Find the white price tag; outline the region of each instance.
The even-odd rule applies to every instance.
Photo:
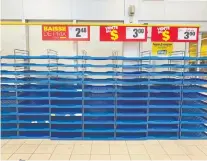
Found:
[[[126,27],[126,40],[145,40],[146,38],[146,27]]]
[[[90,33],[89,35],[90,31],[88,30],[90,30],[89,26],[68,26],[68,32],[69,30],[68,34],[69,34],[68,36],[70,40],[78,40],[89,41],[90,39]]]
[[[185,41],[190,41],[188,40],[192,41],[196,41],[198,37],[198,28],[178,28],[178,40]]]

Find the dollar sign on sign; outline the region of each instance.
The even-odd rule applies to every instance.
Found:
[[[111,38],[111,39],[115,41],[116,40],[119,38],[118,33],[118,31],[117,30],[113,30],[110,32]]]
[[[163,35],[162,39],[165,41],[168,41],[170,38],[169,31],[164,30],[166,31],[162,32],[162,37]]]

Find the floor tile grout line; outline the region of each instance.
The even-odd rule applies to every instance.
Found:
[[[127,149],[130,160],[131,160],[131,157],[128,147],[127,143],[126,145]]]
[[[53,151],[50,156],[49,161],[51,157],[58,145],[58,142],[55,146],[54,150]]]
[[[109,141],[109,156],[111,161],[111,148],[110,145],[111,147],[110,143]]]
[[[71,159],[72,153],[72,151],[70,155],[69,153],[69,161]]]
[[[31,155],[28,160],[30,160],[30,159],[35,152],[41,144],[42,143],[40,143]]]
[[[206,153],[196,145],[194,145],[194,146],[206,156]],[[203,146],[202,144],[201,146]]]
[[[168,153],[160,142],[159,143],[162,148],[166,153],[167,155],[170,159],[171,160],[170,154],[168,154]]]
[[[125,140],[125,145],[127,149],[128,153],[128,155],[131,161],[131,159],[130,153],[128,147],[126,143],[126,142]]]
[[[8,159],[9,160],[16,152],[17,151],[24,145],[22,144],[18,147],[20,148],[16,148],[18,149],[13,153],[12,154]],[[20,145],[18,144],[7,144],[10,145]]]
[[[93,140],[91,144],[90,154],[89,158],[91,158],[88,160],[91,160],[92,146],[93,144]]]
[[[42,139],[41,142],[37,144],[25,144],[27,141],[24,142],[23,145],[38,145],[39,144],[40,145],[43,141]]]
[[[146,146],[145,145],[144,143],[143,145],[146,151],[148,156],[150,159],[151,160],[152,160],[148,151]]]
[[[144,143],[143,145],[146,151],[148,156],[150,157],[150,155],[148,151],[146,146],[145,145]]]
[[[36,153],[34,152],[39,148],[41,144],[39,144],[32,154],[32,155]]]
[[[197,148],[205,154],[205,156],[207,156],[207,152],[206,154],[202,149],[203,148],[198,147],[200,146],[204,146],[206,145],[199,145],[199,146],[197,144],[196,146]],[[207,147],[207,146],[206,146],[206,147]]]
[[[70,160],[72,155],[74,151],[74,149],[76,145],[74,142],[73,146],[73,150],[72,148],[71,154],[69,160]]]
[[[205,152],[201,151],[203,150],[198,147],[196,146],[198,145],[179,145],[179,147],[182,147],[187,146],[188,147],[193,146],[197,148],[198,148],[199,152],[200,151],[205,155],[206,155]],[[189,154],[188,154],[183,150],[182,150],[185,154],[185,155],[189,156]]]
[[[16,154],[19,154],[17,153],[16,152],[24,145],[37,145],[37,149],[40,145],[47,145],[45,144],[25,144],[25,142],[22,144],[13,144],[15,145],[19,145],[18,149],[13,153],[9,153],[12,155],[9,158],[16,153]],[[202,146],[206,146],[201,144],[202,145],[193,144],[195,145],[182,145],[187,147],[191,146],[195,146],[197,148],[206,156],[206,155],[202,150],[202,148],[201,150]],[[179,154],[181,155],[183,155],[187,156],[190,160],[191,159],[189,153],[187,154],[184,150],[184,154]],[[165,144],[164,143],[162,144],[159,142],[160,143],[155,145],[159,145],[165,150],[163,151],[167,151],[164,149]],[[122,145],[124,144],[110,144],[109,147],[109,152],[110,150],[110,146],[117,145],[117,146]],[[128,152],[129,154],[129,147],[128,149],[129,145],[127,144],[124,145],[127,147]],[[52,154],[51,152],[51,155],[54,154],[54,150],[55,150],[58,144],[56,144],[55,149],[54,149]],[[91,145],[91,146],[96,145],[95,144],[95,142],[92,142]],[[144,144],[144,148],[146,149],[147,148],[146,145],[148,144]],[[148,156],[150,157],[151,161],[152,159],[149,154],[147,150]],[[90,151],[90,160],[91,158],[92,152],[91,152]],[[176,146],[181,147],[177,144],[176,142]],[[167,153],[165,154],[169,156],[169,154]],[[110,160],[111,158],[111,154],[109,154],[110,156]],[[91,148],[91,150],[92,151],[92,147]],[[34,153],[35,152],[31,153],[34,154]],[[8,144],[3,144],[6,145]],[[73,146],[74,148],[74,143]],[[37,150],[36,148],[35,151]],[[11,145],[13,145],[12,143]],[[142,143],[141,145],[143,145]],[[175,153],[174,155],[176,155]],[[72,153],[71,154],[72,156]],[[30,157],[31,159],[31,156]],[[50,157],[51,159],[51,156]],[[171,157],[170,158],[171,160]]]

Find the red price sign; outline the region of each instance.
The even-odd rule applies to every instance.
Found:
[[[124,41],[125,37],[125,27],[123,26],[100,26],[100,41]]]
[[[152,27],[151,41],[154,42],[174,42],[177,36],[177,28],[173,27],[165,26],[160,26],[158,27]]]
[[[147,41],[147,27],[137,26],[132,26],[128,27],[124,26],[101,26],[100,29],[100,41],[138,41],[136,42],[143,41]]]
[[[57,40],[55,41],[62,40],[68,40],[68,29],[67,25],[42,25],[42,40]]]
[[[196,42],[198,41],[198,37],[199,29],[198,27],[174,27],[164,26],[160,26],[158,27],[152,27],[151,40],[153,42]]]

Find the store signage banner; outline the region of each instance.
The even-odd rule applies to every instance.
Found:
[[[125,36],[125,30],[124,26],[100,26],[100,41],[123,41]]]
[[[54,41],[63,40],[68,40],[68,29],[67,25],[42,25],[42,40],[56,40]]]
[[[73,41],[90,41],[90,26],[77,26],[59,25],[42,25],[42,40],[49,40],[60,41],[64,40]]]
[[[152,55],[155,56],[170,56],[172,54],[173,50],[173,43],[167,42],[153,42],[152,45]]]
[[[154,42],[197,42],[198,40],[199,31],[199,27],[179,27],[161,26],[155,26],[157,27],[152,27],[151,37],[151,41]]]
[[[100,26],[100,41],[118,41],[116,42],[123,41],[128,41],[132,42],[136,41],[138,42],[143,41],[147,41],[147,27],[137,26]]]
[[[78,26],[70,25],[42,25],[42,40],[50,40],[59,41],[63,40],[74,41],[90,41],[90,26],[86,25],[76,25]],[[131,42],[146,42],[147,40],[147,26],[100,26],[100,41],[104,41]],[[199,27],[178,27],[172,26],[174,27],[168,26],[153,26],[152,28],[151,39],[152,42],[198,42]]]

